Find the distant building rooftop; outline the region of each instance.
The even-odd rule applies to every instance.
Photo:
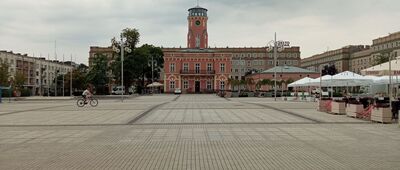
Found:
[[[316,72],[305,69],[297,67],[289,66],[278,66],[273,68],[272,68],[264,71],[260,73],[263,74],[268,74],[276,72],[279,73],[318,73]]]

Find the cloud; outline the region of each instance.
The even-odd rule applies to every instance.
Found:
[[[41,53],[45,55],[54,53],[54,41],[57,40],[57,52],[59,56],[72,54],[77,56],[77,61],[87,63],[89,46],[107,46],[113,36],[117,36],[123,28],[130,27],[138,28],[141,35],[141,43],[148,43],[166,47],[186,47],[187,21],[187,9],[196,5],[196,1],[174,0],[148,0],[144,1],[136,0],[39,0],[3,0],[0,4],[0,38],[0,48],[6,50],[37,55]],[[393,0],[353,0],[349,1],[341,0],[330,1],[326,0],[304,0],[300,1],[278,0],[220,0],[216,1],[204,0],[199,4],[209,10],[209,45],[222,47],[229,46],[245,47],[264,46],[273,38],[274,32],[278,32],[278,39],[290,40],[293,45],[301,47],[302,57],[307,57],[324,51],[328,48],[333,49],[350,44],[372,44],[372,39],[385,35],[390,32],[400,31],[400,23],[396,21],[400,16],[400,12],[397,8],[400,2]]]

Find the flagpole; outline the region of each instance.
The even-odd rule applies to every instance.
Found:
[[[72,61],[73,63],[72,58],[72,53],[70,56],[71,65],[70,76],[70,96],[72,97],[73,96],[72,89],[72,78],[73,70],[73,66]]]

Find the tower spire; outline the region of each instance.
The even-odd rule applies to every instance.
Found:
[[[197,0],[197,6],[199,6],[199,0]]]

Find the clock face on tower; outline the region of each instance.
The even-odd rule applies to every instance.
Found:
[[[200,26],[201,24],[202,23],[198,20],[195,22],[196,26]]]

